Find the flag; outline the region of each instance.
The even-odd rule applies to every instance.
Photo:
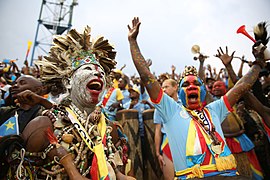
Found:
[[[0,136],[13,135],[11,134],[19,135],[18,120],[17,116],[18,118],[17,112],[14,114],[16,115],[10,118],[4,123],[0,126]]]
[[[3,59],[3,61],[2,62],[6,64],[10,64],[10,59]]]
[[[30,50],[32,43],[32,41],[28,41],[28,45],[26,55],[25,61],[27,61],[27,60]]]

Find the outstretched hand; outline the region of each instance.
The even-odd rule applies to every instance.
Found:
[[[235,51],[233,51],[233,52],[230,56],[228,53],[228,48],[226,45],[226,50],[225,54],[220,46],[219,49],[216,51],[219,52],[215,55],[214,56],[219,58],[225,66],[231,64],[231,62],[233,58]]]
[[[177,70],[176,69],[176,68],[173,64],[171,67],[172,72],[173,71]]]
[[[139,32],[139,29],[141,22],[140,22],[138,17],[134,17],[132,21],[132,26],[131,28],[128,24],[129,33],[128,34],[128,39],[131,40],[136,40]]]

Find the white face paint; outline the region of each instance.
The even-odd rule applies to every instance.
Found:
[[[104,71],[102,70],[100,66],[92,64],[84,64],[75,71],[71,78],[70,85],[71,85],[71,89],[70,93],[72,101],[74,101],[79,104],[83,107],[87,107],[95,105],[100,101],[103,92],[106,86],[105,75]]]

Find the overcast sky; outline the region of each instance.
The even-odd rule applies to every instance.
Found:
[[[262,21],[270,22],[270,0],[178,0],[78,0],[78,5],[74,7],[72,23],[74,29],[82,30],[88,24],[92,29],[92,38],[102,34],[114,45],[117,52],[117,68],[121,68],[125,63],[127,66],[123,71],[128,74],[132,75],[137,72],[132,62],[127,39],[128,30],[127,26],[131,21],[134,16],[138,16],[142,22],[138,39],[139,44],[144,57],[152,59],[153,63],[151,70],[158,74],[169,71],[170,72],[171,65],[176,65],[176,72],[182,72],[184,65],[194,65],[198,67],[198,62],[193,60],[194,54],[191,53],[191,47],[195,44],[199,45],[202,53],[211,57],[205,61],[218,69],[223,66],[217,58],[213,57],[218,47],[229,46],[229,52],[236,51],[235,55],[240,56],[245,55],[248,60],[253,60],[251,51],[252,41],[240,34],[236,34],[236,30],[242,25],[246,25],[246,29],[253,37],[253,27],[258,23]],[[0,0],[0,23],[1,27],[0,40],[0,61],[6,58],[11,59],[19,59],[18,64],[21,66],[25,58],[27,47],[27,41],[30,40],[34,42],[38,20],[42,2],[41,0]],[[236,59],[233,62],[236,71],[238,69],[240,60]],[[32,47],[27,61],[31,61]]]

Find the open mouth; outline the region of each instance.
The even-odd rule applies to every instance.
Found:
[[[198,96],[198,94],[193,93],[189,95],[188,98],[189,102],[193,103],[191,102],[197,102]]]
[[[101,91],[103,86],[103,82],[101,80],[95,79],[96,80],[91,80],[87,85],[87,89],[92,92],[100,92]]]

